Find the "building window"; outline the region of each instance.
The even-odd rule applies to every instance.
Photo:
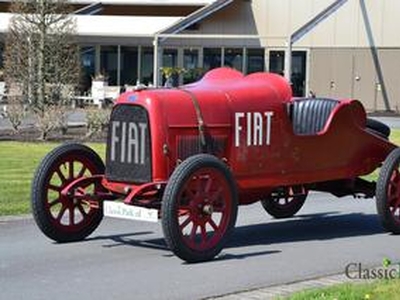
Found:
[[[154,63],[153,59],[154,55],[152,47],[143,47],[142,49],[141,70],[141,74],[140,79],[141,77],[141,82],[145,84],[153,83],[153,67]]]
[[[203,66],[205,71],[207,71],[216,68],[221,67],[221,48],[204,48],[203,55]]]
[[[292,54],[292,69],[291,78],[293,93],[294,96],[305,96],[305,92],[306,86],[305,88],[306,78],[306,51],[294,51]]]
[[[95,73],[95,48],[94,46],[91,46],[87,47],[81,47],[80,50],[80,55],[83,74],[81,78],[80,88],[81,92],[84,92],[89,90],[91,86],[92,77],[94,77]]]
[[[163,67],[176,67],[177,65],[177,49],[164,49],[163,52]]]
[[[123,47],[122,45],[120,52],[120,82],[121,85],[127,84],[128,85],[135,85],[138,78],[138,47]]]
[[[260,48],[261,49],[247,49],[247,58],[246,64],[247,62],[247,68],[246,73],[249,74],[257,72],[263,72],[265,69],[265,64],[264,49]]]
[[[299,97],[305,96],[306,72],[306,51],[292,51],[292,66],[291,81],[293,93],[294,96]],[[270,72],[279,74],[283,76],[284,74],[285,51],[270,51]]]
[[[224,62],[224,66],[230,67],[235,69],[239,71],[243,71],[243,49],[241,48],[227,48],[225,49]]]
[[[108,78],[108,84],[111,85],[117,85],[118,71],[118,47],[116,46],[101,46],[100,63],[100,69],[103,74]]]
[[[273,73],[279,74],[283,76],[284,74],[284,59],[285,55],[284,51],[270,51],[269,60],[269,70],[272,74]]]
[[[185,72],[183,75],[183,83],[185,84],[193,82],[198,80],[201,76],[201,70],[198,68],[199,64],[199,50],[197,49],[184,49],[183,66],[184,70],[185,68]]]
[[[177,59],[178,53],[177,49],[168,49],[168,48],[163,50],[162,65],[162,67],[171,68],[173,69],[177,67]],[[174,72],[170,78],[169,80],[171,80],[168,84],[168,86],[172,86],[175,87],[179,85],[179,74]],[[167,80],[164,73],[162,72],[163,73],[162,84],[165,85]]]

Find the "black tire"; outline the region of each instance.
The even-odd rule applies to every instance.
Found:
[[[384,162],[379,175],[376,188],[376,201],[377,209],[382,225],[384,229],[395,234],[400,234],[400,174],[399,170],[400,166],[400,148],[395,148],[388,156]]]
[[[88,236],[97,228],[103,217],[102,205],[100,203],[99,207],[95,208],[82,201],[76,199],[73,195],[64,197],[61,195],[60,191],[76,178],[86,176],[97,174],[104,174],[104,165],[100,157],[91,149],[83,145],[72,143],[68,143],[57,147],[46,155],[38,167],[33,178],[31,193],[31,202],[34,219],[39,228],[46,236],[55,241],[60,242],[68,242],[81,240]],[[82,188],[86,192],[90,190],[93,192],[101,188],[93,184]]]
[[[273,193],[266,198],[261,200],[261,203],[266,212],[275,218],[279,219],[293,217],[302,207],[307,197],[307,193],[302,186],[295,186],[293,187],[285,187]]]
[[[384,138],[387,139],[389,138],[391,131],[390,127],[383,123],[377,120],[369,118],[367,118],[366,123],[366,128],[374,133],[375,133]]]
[[[232,232],[236,222],[238,201],[237,189],[232,174],[224,163],[214,156],[206,154],[200,154],[188,158],[177,167],[172,174],[166,186],[162,201],[162,226],[166,242],[175,255],[189,263],[211,260],[222,250]]]

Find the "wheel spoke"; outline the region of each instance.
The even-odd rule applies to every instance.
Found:
[[[201,244],[205,244],[207,241],[207,233],[205,225],[201,225],[200,227],[201,231]]]
[[[398,207],[394,212],[393,216],[394,214],[394,217],[398,220],[396,221],[400,221],[400,208]]]
[[[181,230],[182,230],[188,226],[192,221],[191,217],[189,216],[188,216],[185,221],[181,224],[179,225],[180,229]]]
[[[207,183],[209,179],[209,177],[204,175],[201,175],[197,177],[199,178],[199,179],[197,187],[197,195],[201,195],[203,197],[206,193],[206,189]]]
[[[389,183],[389,188],[397,189],[398,185],[394,180],[391,180]]]
[[[191,230],[190,236],[190,240],[194,242],[195,240],[197,230],[198,226],[197,224],[193,224],[193,226]]]
[[[57,186],[50,184],[48,185],[48,189],[55,191],[60,192],[62,188],[59,186]]]
[[[75,178],[74,175],[74,161],[69,161],[69,178],[67,179],[71,179]]]
[[[56,220],[59,222],[60,222],[63,216],[67,209],[68,208],[64,205],[63,205],[60,210],[57,216]]]
[[[391,188],[397,191],[399,187],[399,183],[400,175],[398,170],[396,169],[395,169],[392,174],[389,183],[389,189]]]
[[[190,189],[186,192],[188,192],[190,198],[191,197],[192,198],[196,196],[197,191],[196,190],[192,190]]]
[[[75,215],[74,208],[72,205],[69,209],[69,225],[73,225],[75,224],[74,220],[75,222]]]
[[[194,192],[194,196],[196,196],[200,193],[201,189],[201,180],[200,176],[196,176],[198,177],[193,178]]]
[[[190,214],[190,210],[188,209],[179,209],[178,213],[178,217],[182,217]]]
[[[209,194],[210,191],[213,183],[213,177],[209,176],[209,177],[205,179],[206,181],[205,185],[204,190],[206,194]]]
[[[77,176],[77,178],[79,178],[83,177],[84,173],[86,172],[87,168],[85,165],[82,165],[82,168]]]
[[[389,206],[395,208],[395,209],[400,207],[400,198],[395,197],[397,198],[393,199],[394,201],[395,199],[394,204],[392,200],[389,205],[391,205]]]
[[[60,168],[59,167],[56,171],[56,172],[60,179],[62,183],[65,183],[66,179]]]
[[[59,203],[61,203],[61,202],[60,198],[58,198],[52,201],[47,205],[49,205],[49,209],[50,208]]]
[[[213,229],[215,231],[219,230],[218,229],[218,226],[217,225],[211,217],[208,222]]]
[[[391,206],[390,211],[392,215],[396,220],[396,221],[400,221],[400,208],[398,207],[392,207]]]
[[[75,191],[76,195],[81,196],[85,195],[85,189],[81,187],[77,188]]]
[[[400,174],[398,169],[397,168],[393,170],[392,177],[391,177],[393,181],[399,181],[399,176]]]
[[[398,200],[399,202],[399,197],[394,193],[390,193],[392,194],[388,195],[388,202],[391,207],[393,205],[393,201],[395,204]]]
[[[218,187],[218,188],[210,197],[211,204],[212,203],[216,203],[219,199],[221,195],[223,190],[222,187]]]
[[[82,215],[82,217],[86,217],[88,214],[84,209],[81,203],[77,203],[76,207],[77,207],[79,211]]]

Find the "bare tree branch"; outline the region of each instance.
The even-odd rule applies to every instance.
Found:
[[[14,14],[10,21],[6,42],[4,61],[4,70],[6,81],[8,86],[20,87],[20,91],[14,91],[22,96],[17,98],[28,104],[34,113],[40,117],[44,117],[50,106],[55,107],[65,105],[69,100],[70,93],[64,92],[75,88],[79,82],[80,67],[79,58],[79,49],[74,38],[76,31],[76,24],[67,0],[13,0],[10,11]]]

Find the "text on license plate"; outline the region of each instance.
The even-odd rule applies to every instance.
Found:
[[[120,202],[108,201],[104,201],[103,205],[104,215],[105,216],[126,219],[143,221],[154,222],[158,222],[158,210],[129,205]]]

